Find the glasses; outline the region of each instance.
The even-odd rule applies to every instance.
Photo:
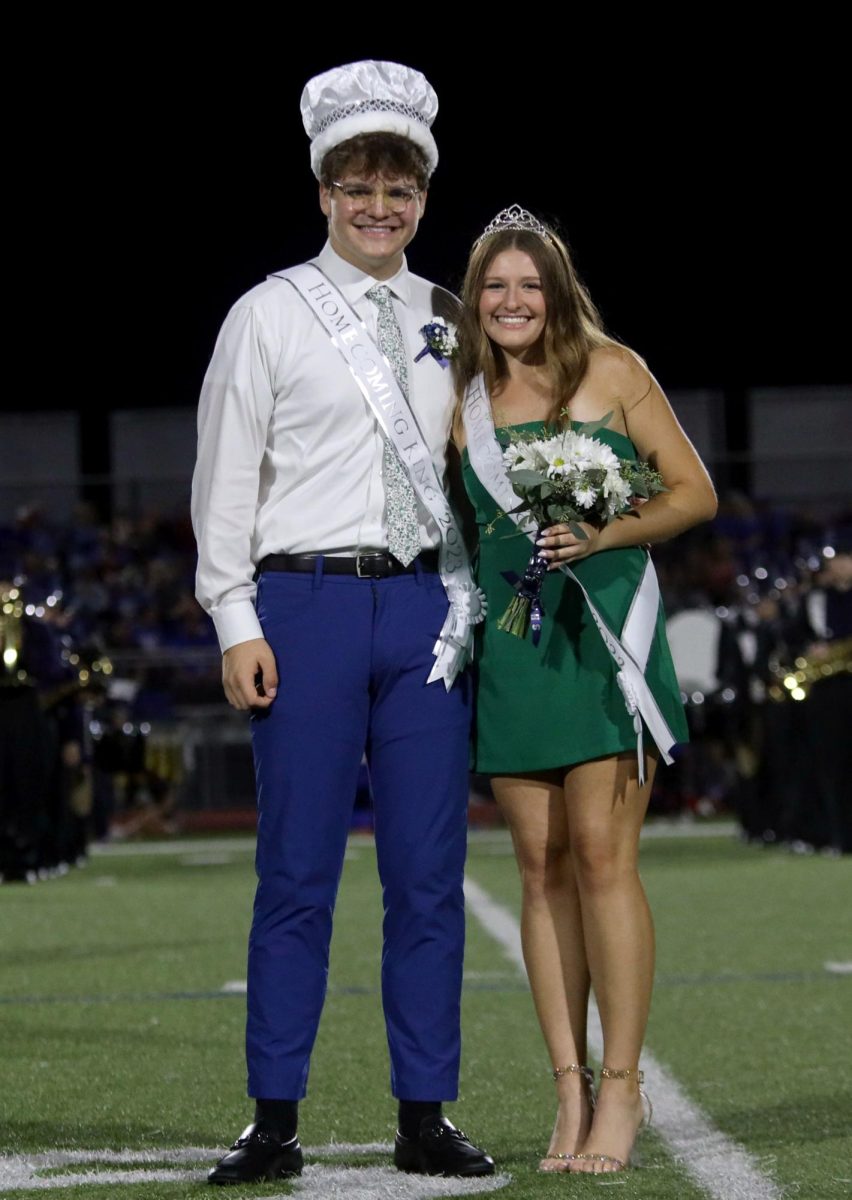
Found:
[[[419,195],[421,190],[410,186],[398,185],[374,188],[362,183],[341,183],[334,180],[330,186],[339,189],[350,207],[356,211],[363,211],[373,202],[379,203],[383,200],[392,213],[402,213]]]

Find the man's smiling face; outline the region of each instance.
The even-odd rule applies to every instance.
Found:
[[[417,183],[411,177],[392,179],[376,176],[365,178],[348,173],[329,187],[320,184],[320,207],[328,218],[329,236],[333,249],[343,258],[375,278],[390,278],[400,269],[404,249],[414,237],[425,208],[426,192],[417,190]],[[406,194],[414,193],[406,203],[403,198]]]

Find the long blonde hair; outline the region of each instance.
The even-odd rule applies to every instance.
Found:
[[[474,245],[470,255],[461,292],[463,306],[459,329],[459,350],[453,361],[457,398],[452,427],[458,428],[465,391],[474,377],[482,371],[491,397],[509,373],[503,350],[491,341],[483,330],[479,314],[479,301],[491,264],[501,252],[514,249],[528,254],[535,264],[541,280],[546,309],[543,349],[553,397],[553,406],[548,421],[558,425],[561,413],[577,390],[587,370],[591,351],[598,347],[619,344],[605,333],[600,315],[574,268],[567,247],[557,235],[549,230],[547,239],[534,232],[522,230],[503,230]]]

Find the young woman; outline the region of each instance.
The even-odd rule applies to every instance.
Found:
[[[655,380],[637,355],[609,338],[557,235],[516,206],[496,217],[471,252],[463,289],[464,306],[457,366],[459,397],[454,433],[479,531],[478,581],[488,598],[488,614],[481,631],[474,769],[492,776],[493,789],[511,831],[523,885],[522,940],[532,993],[556,1080],[559,1112],[542,1171],[613,1172],[624,1168],[643,1117],[639,1061],[647,1020],[655,961],[652,919],[637,868],[639,838],[659,751],[644,729],[644,782],[640,784],[635,724],[616,679],[617,670],[580,588],[557,568],[567,562],[616,636],[620,635],[647,562],[646,544],[668,539],[716,513],[716,497],[709,477]],[[496,627],[514,592],[502,572],[522,575],[533,546],[499,507],[477,474],[466,442],[465,393],[479,376],[478,395],[489,393],[497,441],[518,427],[535,432],[565,424],[609,419],[596,436],[622,457],[645,457],[658,469],[668,490],[602,529],[586,523],[582,540],[563,525],[551,526],[538,544],[551,563],[543,585],[544,618],[539,646]],[[659,604],[649,617],[646,682],[674,742],[688,735],[665,634],[664,615]],[[591,985],[604,1027],[604,1055],[596,1106],[586,1061],[586,1018]]]

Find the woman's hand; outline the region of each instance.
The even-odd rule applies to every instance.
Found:
[[[536,542],[536,546],[540,548],[540,556],[551,560],[548,570],[558,570],[561,563],[571,564],[596,552],[601,530],[585,522],[577,522],[586,535],[585,539],[576,536],[568,525],[560,524],[553,525],[542,531],[541,535]]]

